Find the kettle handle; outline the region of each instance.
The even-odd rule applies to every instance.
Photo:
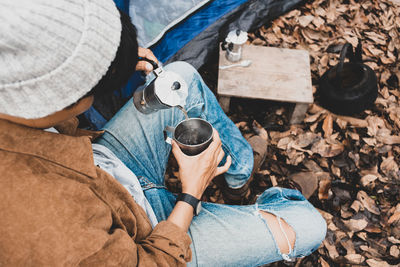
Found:
[[[342,86],[342,82],[343,78],[342,75],[344,62],[346,58],[349,58],[350,62],[354,62],[354,63],[358,62],[361,63],[362,61],[362,57],[361,53],[362,49],[361,44],[361,40],[359,40],[358,44],[354,53],[353,48],[353,46],[349,43],[345,43],[342,48],[338,65],[337,64],[336,72],[337,82],[336,80],[337,85],[341,88]]]

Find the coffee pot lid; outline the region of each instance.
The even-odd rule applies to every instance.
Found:
[[[228,35],[225,40],[227,43],[231,43],[235,44],[240,45],[244,44],[248,39],[248,37],[247,32],[236,29],[238,30],[233,30],[228,33]]]
[[[154,88],[154,93],[163,104],[170,106],[180,106],[184,107],[188,93],[188,87],[184,79],[178,74],[174,72],[170,71],[160,70],[162,71],[157,73],[157,77],[155,81]]]

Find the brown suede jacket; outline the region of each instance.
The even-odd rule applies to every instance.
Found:
[[[0,266],[176,266],[185,266],[185,261],[191,260],[190,239],[187,233],[172,223],[166,221],[160,222],[153,230],[143,209],[135,202],[130,194],[111,176],[94,165],[91,144],[90,132],[76,129],[77,120],[71,121],[57,128],[62,134],[56,134],[26,127],[0,120]]]

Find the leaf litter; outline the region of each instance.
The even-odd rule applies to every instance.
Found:
[[[320,212],[327,222],[328,230],[326,238],[318,250],[311,255],[291,263],[277,262],[265,266],[400,266],[400,89],[400,0],[367,1],[307,0],[302,5],[267,24],[249,33],[249,44],[308,50],[310,54],[311,71],[315,103],[310,105],[303,123],[296,125],[289,125],[292,104],[232,98],[229,115],[246,138],[259,134],[268,144],[268,153],[265,161],[255,174],[251,186],[250,203],[268,187],[282,185],[288,177],[307,177],[309,200]],[[354,116],[338,116],[321,107],[318,101],[318,80],[325,71],[338,63],[338,54],[327,51],[339,51],[346,41],[356,47],[360,39],[363,46],[363,59],[377,74],[379,91],[378,98],[372,108]],[[201,67],[200,72],[211,89],[216,90],[218,61],[216,60]],[[171,156],[171,165],[166,174],[168,187],[174,192],[179,192],[180,188],[176,164]],[[204,194],[204,201],[224,203],[221,192],[215,184],[211,184]]]

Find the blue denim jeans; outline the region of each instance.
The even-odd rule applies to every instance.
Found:
[[[188,233],[192,240],[191,248],[193,253],[192,261],[187,266],[257,266],[284,259],[266,222],[260,214],[261,209],[285,220],[294,230],[296,234],[295,246],[289,256],[290,258],[301,257],[309,254],[319,247],[325,236],[327,225],[317,210],[296,190],[274,187],[267,190],[257,198],[256,205],[236,206],[208,203],[202,203],[203,208],[200,214],[193,219]],[[145,194],[159,221],[166,220],[175,205],[176,195],[168,191],[165,185],[164,176],[171,147],[164,139],[163,130],[167,125],[175,126],[184,119],[183,112],[176,108],[163,110],[147,115],[142,114],[135,109],[133,102],[129,101],[105,126],[105,133],[97,142],[109,148],[118,157],[137,175]],[[200,117],[210,122],[220,135],[224,151],[232,157],[232,165],[224,177],[231,188],[241,187],[249,179],[253,166],[253,156],[252,149],[233,122],[224,114],[213,94],[205,84],[196,70],[189,64],[182,62],[175,62],[164,67],[183,76],[189,86],[189,94],[185,107],[190,117]]]

